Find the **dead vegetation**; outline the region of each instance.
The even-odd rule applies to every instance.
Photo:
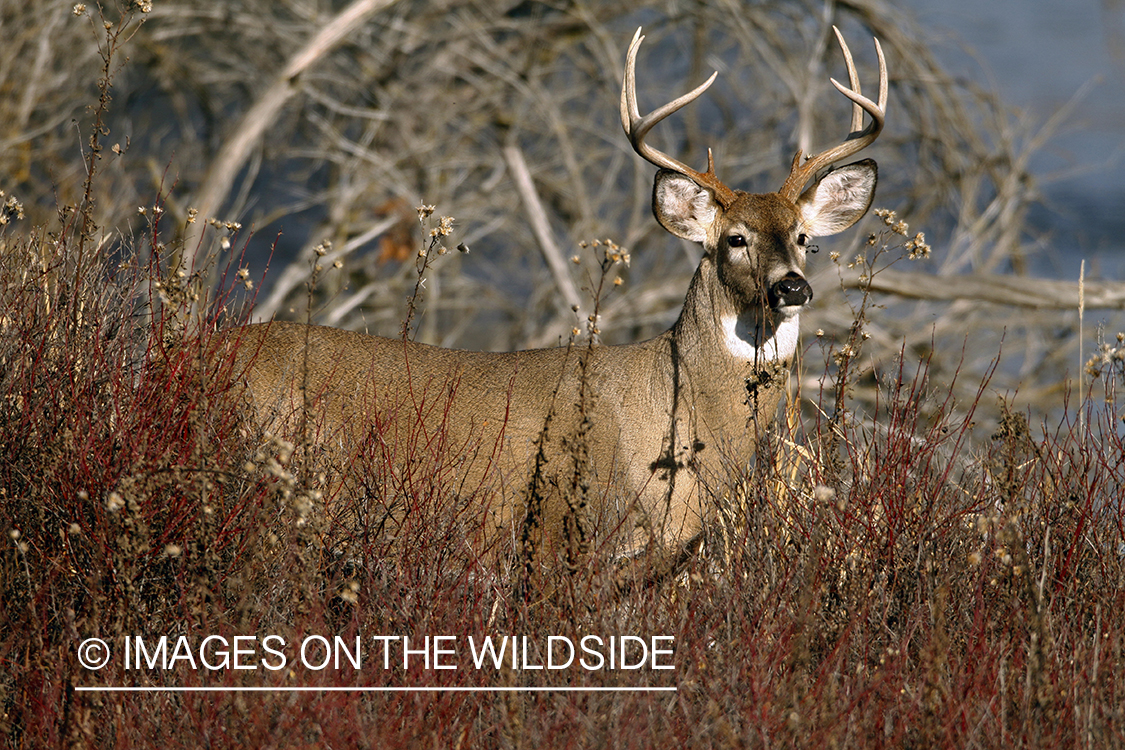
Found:
[[[452,497],[436,477],[420,478],[405,545],[357,535],[341,555],[337,519],[319,496],[317,473],[294,463],[292,444],[247,439],[239,404],[201,364],[210,330],[246,317],[241,298],[261,275],[255,240],[220,222],[218,262],[180,263],[194,194],[236,114],[250,110],[257,86],[339,9],[263,1],[206,8],[158,2],[94,36],[69,2],[35,14],[5,6],[4,82],[20,95],[0,98],[8,128],[0,158],[28,217],[9,200],[0,231],[0,740],[8,747],[352,746],[573,747],[689,746],[1108,747],[1124,735],[1125,549],[1121,339],[1086,342],[1084,386],[1062,377],[1077,355],[1078,312],[1012,321],[1000,362],[990,333],[1002,325],[994,303],[956,301],[934,322],[924,307],[877,308],[882,296],[835,297],[836,274],[878,278],[929,221],[926,272],[1019,272],[1027,201],[1025,143],[992,100],[944,79],[906,20],[859,3],[836,7],[845,24],[865,24],[897,58],[891,104],[907,116],[879,158],[909,232],[875,224],[873,242],[823,253],[800,388],[781,429],[717,491],[723,519],[679,580],[617,600],[612,561],[580,548],[544,597],[525,597],[466,555]],[[270,246],[276,222],[313,216],[304,255],[331,237],[318,272],[306,259],[269,275],[299,280],[273,309],[394,333],[416,277],[413,263],[377,258],[375,240],[403,220],[391,199],[422,195],[462,218],[475,269],[455,253],[430,269],[418,336],[499,348],[555,339],[574,325],[529,226],[528,202],[508,173],[501,146],[520,148],[559,248],[590,236],[620,236],[642,266],[600,310],[604,338],[634,338],[667,325],[693,263],[657,240],[646,190],[613,127],[616,51],[636,23],[608,5],[392,3],[299,78],[300,91],[253,150],[222,215],[242,218]],[[675,637],[674,671],[400,669],[240,670],[82,668],[76,653],[85,638],[269,635],[296,642],[304,635],[521,635],[541,645],[551,636],[630,634]],[[745,14],[717,2],[694,5],[690,17],[657,10],[669,65],[669,89],[720,63],[731,67],[713,98],[714,118],[686,119],[679,154],[711,145],[735,184],[775,183],[794,145],[820,142],[802,105],[822,79],[815,62],[788,57],[786,40],[822,34],[821,6],[764,3]],[[678,687],[675,693],[443,693],[85,694],[75,686]],[[93,85],[73,72],[102,66],[117,76],[101,139],[100,157],[65,126],[76,112],[73,85]],[[169,119],[145,111],[135,90],[164,100]],[[1035,396],[998,401],[994,394],[1019,381]],[[105,55],[117,32],[133,61]],[[1031,343],[1048,320],[1057,347]],[[278,184],[308,189],[278,199]]]
[[[878,36],[892,61],[891,126],[875,151],[883,173],[877,205],[893,207],[935,250],[931,257],[887,270],[873,286],[888,313],[871,313],[872,362],[893,357],[905,339],[908,351],[967,346],[963,370],[981,376],[1002,343],[1006,362],[992,382],[1025,405],[1056,397],[1055,384],[1078,375],[1079,294],[1076,285],[1036,279],[1029,269],[1042,244],[1024,222],[1041,189],[1028,161],[1067,120],[1065,110],[1041,124],[1008,110],[989,93],[944,73],[926,42],[932,35],[883,3],[760,2],[746,9],[725,0],[654,9],[644,18],[613,3],[372,2],[340,4],[235,0],[206,6],[162,1],[129,21],[129,65],[119,56],[102,162],[103,195],[89,209],[113,239],[141,232],[150,219],[136,212],[158,193],[186,249],[169,244],[191,270],[213,251],[229,256],[226,221],[249,228],[250,275],[265,282],[255,316],[303,319],[313,248],[332,242],[311,308],[314,321],[393,336],[412,283],[412,208],[424,200],[459,218],[458,239],[476,252],[434,270],[418,339],[447,346],[499,350],[558,343],[574,321],[570,308],[585,301],[567,270],[572,247],[593,237],[615,237],[636,259],[623,291],[601,311],[606,342],[633,340],[664,330],[674,319],[694,262],[650,220],[648,173],[629,153],[616,121],[621,42],[644,20],[656,69],[641,104],[695,85],[716,68],[722,75],[697,112],[679,114],[662,147],[694,163],[712,146],[719,171],[732,186],[756,191],[777,185],[796,147],[814,151],[832,138],[820,125],[837,119],[815,109],[827,92],[826,73],[839,77],[829,29],[835,21],[848,37]],[[92,150],[77,146],[71,120],[82,115],[94,81],[69,71],[100,67],[97,6],[75,16],[72,3],[53,3],[42,13],[13,2],[1,74],[7,90],[0,167],[36,225],[81,197],[74,193]],[[834,245],[846,271],[813,257],[811,282],[818,293],[806,327],[839,338],[851,324],[840,288],[864,283],[848,267],[862,251],[862,241]],[[1083,301],[1086,330],[1092,331],[1121,305],[1119,290],[1091,279]],[[201,201],[208,206],[198,221],[186,222]],[[221,228],[202,232],[212,216]]]

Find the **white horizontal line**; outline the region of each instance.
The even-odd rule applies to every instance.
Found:
[[[445,687],[429,686],[407,687],[362,686],[356,687],[328,686],[319,687],[307,686],[240,686],[220,687],[198,686],[75,686],[75,692],[673,692],[678,691],[678,687],[534,687]]]

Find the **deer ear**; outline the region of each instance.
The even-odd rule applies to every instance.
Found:
[[[660,169],[656,175],[652,202],[654,214],[662,226],[677,237],[701,244],[706,239],[709,228],[716,218],[719,208],[712,193],[685,175],[668,169]]]
[[[868,210],[872,202],[877,178],[877,167],[875,161],[866,159],[831,171],[807,189],[796,201],[805,233],[815,237],[826,236],[840,232],[856,223]]]

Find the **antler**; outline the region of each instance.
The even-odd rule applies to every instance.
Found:
[[[637,106],[635,65],[638,49],[644,38],[639,27],[628,50],[620,107],[622,125],[635,151],[652,164],[684,174],[701,186],[712,190],[717,201],[726,208],[735,200],[735,192],[716,178],[711,150],[708,150],[708,168],[706,172],[699,172],[674,159],[645,143],[644,138],[654,125],[696,99],[711,86],[717,76],[717,72],[713,73],[710,78],[698,87],[642,117]]]
[[[834,79],[830,79],[832,84],[853,103],[851,131],[844,142],[801,163],[802,152],[798,151],[794,157],[790,174],[778,192],[791,202],[796,200],[805,184],[818,170],[864,149],[877,139],[883,129],[887,99],[887,72],[884,56],[878,38],[874,40],[879,62],[880,84],[877,104],[862,95],[857,72],[851,53],[839,29],[832,26],[844,56],[849,75],[850,89],[846,88]],[[864,111],[872,117],[871,123],[861,131]]]

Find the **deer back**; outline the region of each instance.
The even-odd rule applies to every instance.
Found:
[[[878,175],[874,161],[864,160],[816,175],[821,170],[872,143],[882,129],[887,96],[885,64],[879,44],[880,90],[877,103],[862,95],[849,49],[836,31],[849,71],[850,88],[832,82],[853,103],[852,132],[841,144],[805,161],[798,152],[784,185],[777,193],[751,194],[729,188],[716,177],[710,154],[706,172],[698,172],[646,144],[645,137],[655,124],[702,94],[712,81],[642,117],[637,107],[635,64],[642,38],[638,30],[628,51],[621,101],[622,124],[636,152],[658,167],[653,190],[653,214],[668,232],[702,246],[703,253],[675,325],[651,340],[619,346],[566,347],[501,353],[460,351],[322,327],[280,322],[248,326],[223,333],[220,341],[265,430],[293,437],[327,455],[339,479],[330,495],[361,507],[365,498],[382,497],[382,511],[393,521],[411,488],[440,477],[442,488],[474,510],[483,540],[514,539],[533,525],[538,538],[557,541],[578,526],[580,534],[615,534],[617,548],[630,553],[648,544],[683,549],[699,537],[731,477],[744,471],[762,432],[774,419],[798,345],[799,315],[814,294],[805,277],[805,256],[813,237],[831,235],[853,225],[869,209]]]

